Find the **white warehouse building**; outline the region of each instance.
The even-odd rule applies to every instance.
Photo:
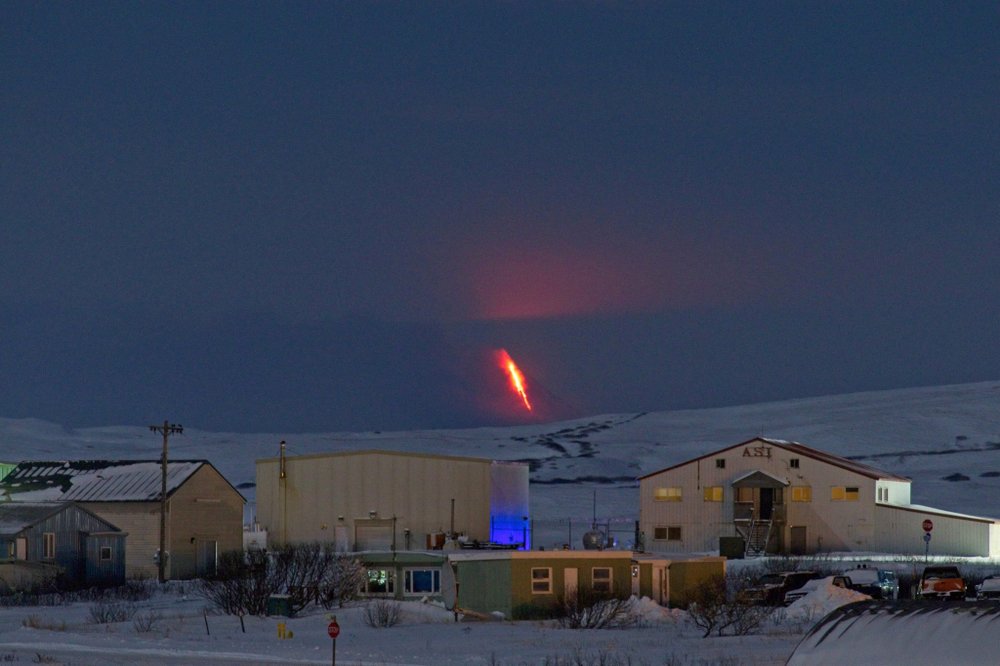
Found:
[[[269,544],[331,542],[341,551],[417,550],[442,548],[446,533],[461,540],[530,549],[529,469],[525,463],[465,457],[376,450],[362,450],[285,457],[283,448],[281,457],[256,460],[257,523]]]
[[[747,554],[768,553],[799,554],[838,551],[864,551],[924,554],[925,521],[930,521],[935,555],[1000,557],[1000,521],[910,504],[911,480],[793,442],[766,438],[755,438],[640,477],[640,526],[647,552],[707,552],[743,548]]]

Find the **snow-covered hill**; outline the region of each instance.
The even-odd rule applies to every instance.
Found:
[[[602,415],[584,419],[533,426],[402,432],[326,433],[287,436],[280,433],[247,434],[204,432],[187,423],[184,434],[170,439],[170,458],[208,458],[251,502],[254,497],[255,459],[277,456],[279,440],[287,439],[289,455],[373,448],[532,461],[532,514],[537,521],[586,520],[593,514],[595,490],[600,518],[632,519],[637,517],[638,503],[636,477],[757,435],[793,440],[913,478],[912,502],[977,515],[1000,516],[1000,380],[981,383],[850,394],[716,409]],[[145,425],[74,429],[32,419],[0,419],[1,460],[158,458],[162,440]]]

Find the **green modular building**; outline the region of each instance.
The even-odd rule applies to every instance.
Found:
[[[646,596],[664,604],[669,594],[667,574],[668,560],[651,557],[636,558],[631,551],[561,551],[529,551],[461,552],[448,554],[457,580],[457,605],[461,610],[487,614],[500,612],[508,619],[530,614],[532,609],[547,608],[584,594],[612,594],[618,596]]]

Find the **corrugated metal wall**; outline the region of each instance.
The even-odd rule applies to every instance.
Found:
[[[279,461],[275,459],[257,460],[257,517],[262,527],[268,530],[270,543],[321,541],[334,541],[337,527],[344,526],[353,539],[356,521],[395,519],[394,530],[397,548],[403,548],[407,529],[413,549],[425,548],[428,534],[454,530],[476,540],[490,541],[491,503],[495,493],[494,482],[516,482],[519,488],[497,492],[500,497],[515,497],[526,490],[526,465],[523,479],[513,473],[495,481],[491,461],[466,458],[371,452],[349,454],[310,455],[286,458],[286,478],[279,478]]]
[[[701,552],[719,550],[719,536],[735,536],[733,480],[749,472],[760,470],[788,481],[789,485],[783,489],[785,521],[781,542],[786,550],[790,544],[790,527],[805,526],[807,552],[871,549],[875,532],[875,479],[776,447],[770,447],[766,455],[757,455],[756,446],[736,448],[640,479],[640,522],[646,550],[658,552]],[[831,486],[850,486],[859,488],[858,501],[831,501]],[[682,541],[659,541],[654,538],[657,526],[680,526],[682,531]],[[683,491],[681,501],[659,501],[653,498],[657,487],[680,487]],[[812,496],[810,502],[792,502],[790,495],[791,486],[809,486]],[[704,489],[709,486],[722,486],[723,502],[713,502],[704,500]],[[717,467],[716,458],[725,459],[725,467]],[[799,467],[791,467],[792,458],[797,459]],[[747,448],[752,455],[744,455]]]
[[[924,533],[921,523],[926,519],[932,520],[933,526],[928,552],[933,555],[1000,557],[1000,553],[992,543],[992,532],[997,528],[995,523],[965,519],[932,512],[925,512],[884,505],[876,507],[877,537],[873,550],[918,555],[925,555]]]

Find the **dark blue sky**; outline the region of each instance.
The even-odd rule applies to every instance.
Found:
[[[509,423],[521,419],[487,352],[503,346],[519,362],[540,398],[538,418],[721,405],[867,389],[1000,378],[1000,195],[1000,14],[995,3],[294,3],[19,3],[0,6],[0,202],[0,417],[39,417],[72,426],[178,421],[204,429],[246,431],[363,430]]]

